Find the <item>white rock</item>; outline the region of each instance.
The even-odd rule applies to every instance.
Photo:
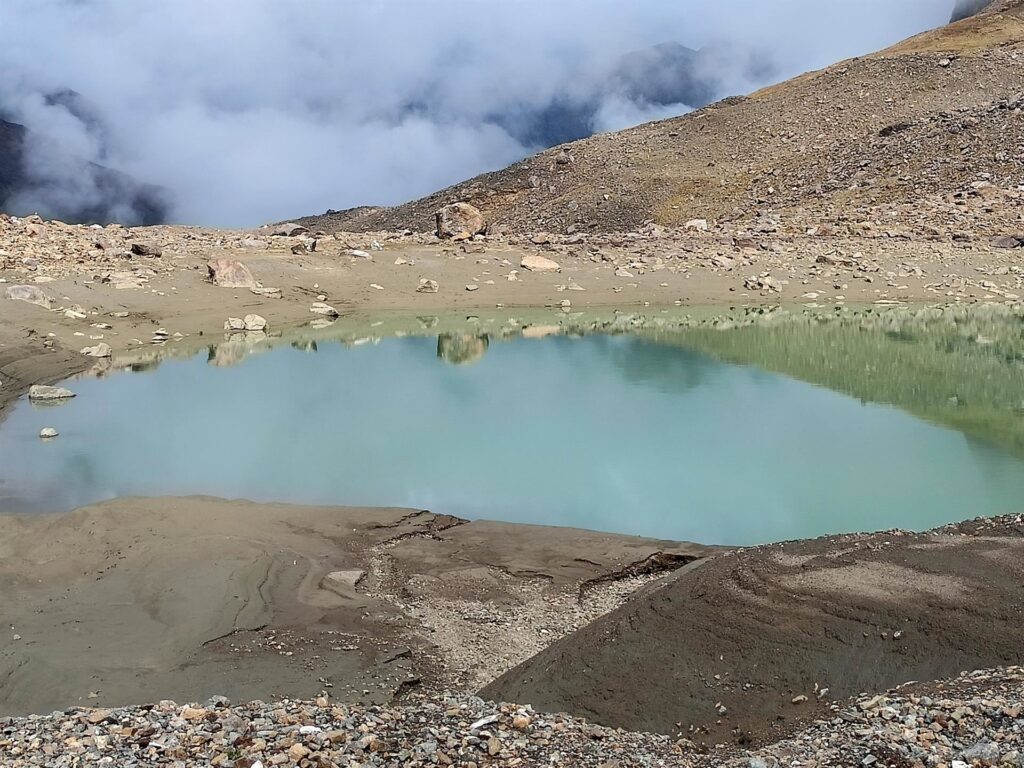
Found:
[[[556,272],[560,271],[560,265],[555,261],[539,255],[525,255],[520,262],[520,267],[527,270],[537,272]]]
[[[39,435],[40,439],[51,439],[57,437],[59,433],[55,428],[51,427],[45,427],[40,430]]]
[[[322,302],[316,302],[311,305],[310,310],[313,314],[323,315],[331,317],[337,317],[340,313],[332,306]]]
[[[471,292],[475,291],[479,289],[479,285],[473,284],[468,284],[465,286],[465,290]]]
[[[111,356],[111,349],[109,345],[104,342],[101,342],[94,346],[84,348],[80,350],[81,354],[94,357],[105,358]]]
[[[75,393],[70,390],[65,388],[45,385],[33,385],[29,390],[28,396],[30,400],[49,401],[66,399],[76,397]]]
[[[258,314],[247,314],[243,320],[243,326],[245,331],[265,331],[267,327],[267,320]]]
[[[354,257],[368,260],[372,260],[372,255],[368,252],[358,249],[350,249],[345,251],[346,254]]]
[[[684,224],[684,228],[689,230],[708,231],[709,227],[707,219],[693,219],[688,221]]]
[[[431,279],[421,278],[418,286],[416,289],[417,292],[426,293],[438,293],[439,287],[437,281]]]

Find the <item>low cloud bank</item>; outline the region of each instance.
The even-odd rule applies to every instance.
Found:
[[[284,4],[275,0],[184,0],[155,4],[121,0],[5,0],[0,7],[0,118],[26,126],[33,138],[25,142],[24,184],[7,202],[7,209],[55,211],[111,194],[124,198],[106,201],[115,218],[140,219],[139,191],[112,193],[81,170],[84,161],[163,188],[147,188],[175,222],[241,227],[356,204],[396,204],[515,160],[554,143],[664,117],[880,47],[949,20],[950,0],[816,0],[674,0],[641,0],[627,5],[609,0],[454,0],[363,3],[311,0]]]

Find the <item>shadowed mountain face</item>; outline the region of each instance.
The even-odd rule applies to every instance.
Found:
[[[30,133],[24,126],[0,118],[0,211],[17,215],[34,213],[72,223],[104,223],[115,221],[131,225],[150,225],[165,222],[169,209],[168,192],[158,186],[141,183],[124,173],[62,153],[61,148],[45,137]],[[77,94],[63,91],[49,98],[79,112],[83,121],[89,119]]]
[[[991,0],[957,0],[951,16],[951,22],[955,22],[969,17],[978,13],[993,1]]]
[[[615,116],[605,113],[609,99],[620,100],[623,105],[639,110],[671,108],[674,115],[705,106],[715,100],[721,89],[718,75],[726,61],[735,61],[735,53],[716,48],[695,50],[677,43],[663,43],[625,55],[613,63],[606,72],[587,83],[574,83],[574,93],[560,93],[541,107],[511,109],[491,116],[490,120],[526,146],[545,148],[587,137],[594,133],[618,127]],[[764,69],[753,66],[750,75],[765,74]]]

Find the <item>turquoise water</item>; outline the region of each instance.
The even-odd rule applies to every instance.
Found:
[[[0,505],[6,510],[61,510],[116,496],[201,494],[317,504],[410,506],[467,517],[577,527],[709,543],[744,544],[840,532],[898,527],[920,529],[980,515],[1020,511],[1024,506],[1024,462],[1010,453],[884,405],[872,404],[755,368],[725,364],[693,352],[624,335],[483,341],[475,338],[394,338],[351,348],[338,344],[277,347],[226,368],[208,364],[207,355],[164,361],[153,370],[69,381],[79,397],[57,407],[19,403],[0,426]],[[61,437],[45,442],[36,436],[42,426],[56,426]]]

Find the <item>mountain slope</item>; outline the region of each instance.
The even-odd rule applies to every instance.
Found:
[[[740,98],[727,99],[684,116],[567,144],[412,202],[353,219],[343,214],[309,217],[304,224],[325,231],[388,229],[431,230],[435,210],[448,202],[468,201],[482,210],[494,230],[517,232],[617,231],[634,229],[649,220],[675,226],[698,217],[712,222],[755,222],[768,216],[797,231],[820,224],[839,225],[851,219],[886,217],[913,228],[921,225],[913,209],[930,196],[953,194],[980,180],[1010,190],[1020,183],[1024,142],[1020,112],[1024,90],[1024,0],[1002,0],[981,13],[869,56],[846,61]]]

